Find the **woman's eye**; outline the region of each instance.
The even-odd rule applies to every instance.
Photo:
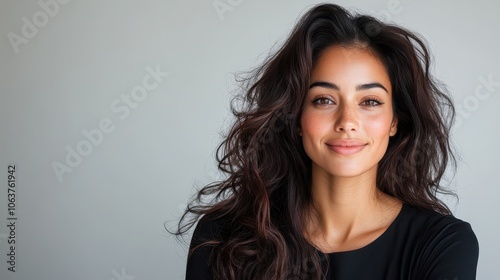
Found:
[[[384,104],[378,100],[374,99],[370,99],[363,101],[361,104],[368,107],[373,107],[378,106]]]
[[[325,97],[319,97],[313,100],[313,104],[318,105],[330,105],[335,103],[331,100]]]

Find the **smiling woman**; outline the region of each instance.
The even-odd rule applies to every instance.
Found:
[[[303,16],[284,45],[247,79],[243,106],[233,109],[236,121],[218,150],[219,169],[228,176],[225,180],[207,185],[190,204],[180,222],[176,234],[182,235],[198,221],[191,243],[186,272],[186,279],[471,279],[475,279],[478,256],[478,241],[469,224],[455,217],[436,194],[446,192],[440,183],[448,163],[454,163],[449,141],[449,131],[454,115],[454,108],[446,92],[440,89],[428,71],[430,62],[428,50],[419,37],[403,28],[383,23],[370,16],[351,14],[337,5],[323,4],[314,7]],[[215,195],[211,203],[203,204],[202,199],[210,195]]]

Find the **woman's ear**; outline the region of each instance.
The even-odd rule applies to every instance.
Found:
[[[398,119],[397,118],[393,118],[393,119],[390,130],[390,135],[391,137],[395,135],[397,132]]]

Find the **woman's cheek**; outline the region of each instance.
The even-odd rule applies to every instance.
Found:
[[[309,112],[305,117],[302,124],[303,130],[308,135],[317,137],[324,134],[329,132],[329,128],[331,130],[330,133],[333,132],[333,124],[331,124],[331,116],[325,115],[327,114]]]
[[[383,137],[389,137],[389,135],[392,119],[392,114],[387,114],[383,113],[385,114],[367,115],[363,123],[365,128],[368,135]]]

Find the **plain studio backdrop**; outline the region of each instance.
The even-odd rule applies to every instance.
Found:
[[[30,280],[124,280],[183,279],[187,248],[166,232],[164,223],[172,227],[196,189],[220,177],[213,155],[223,132],[232,120],[229,110],[230,95],[237,87],[233,74],[252,69],[282,43],[299,17],[318,1],[251,1],[247,0],[143,1],[80,1],[45,0],[7,1],[0,2],[0,183],[0,278]],[[500,192],[498,174],[500,151],[498,147],[500,111],[500,72],[499,3],[495,1],[408,0],[352,1],[335,1],[351,10],[371,14],[418,32],[427,40],[434,58],[433,73],[448,86],[457,106],[458,120],[453,132],[453,140],[460,153],[459,167],[449,186],[459,194],[460,200],[446,199],[456,216],[471,223],[480,243],[478,279],[497,279],[498,275]],[[14,184],[7,182],[12,174],[16,176]]]

